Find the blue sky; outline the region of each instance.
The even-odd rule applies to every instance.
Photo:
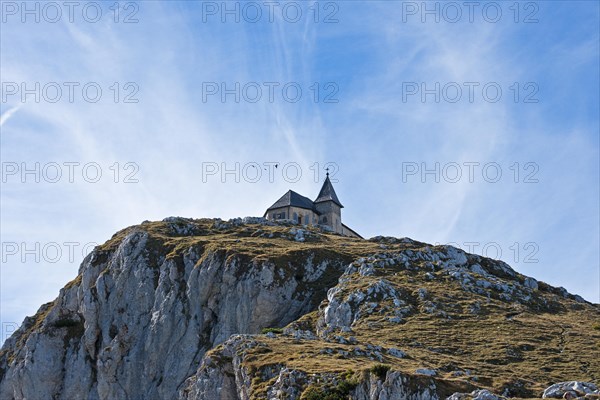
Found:
[[[426,4],[433,14],[424,13],[422,2],[382,1],[313,2],[281,2],[274,8],[271,22],[267,3],[226,3],[233,14],[223,13],[223,2],[175,1],[121,2],[116,23],[112,2],[81,2],[72,14],[58,2],[61,15],[39,3],[39,22],[21,9],[21,2],[2,2],[1,36],[1,151],[3,176],[1,202],[3,256],[0,289],[2,338],[43,303],[54,299],[62,286],[75,277],[86,243],[102,243],[122,227],[171,216],[227,218],[261,214],[289,188],[309,197],[317,196],[326,163],[335,163],[335,188],[344,206],[343,221],[367,238],[377,235],[404,236],[430,243],[453,243],[506,261],[518,271],[596,301],[600,302],[599,247],[599,4],[591,1],[483,2],[473,10],[472,22],[464,2]],[[256,183],[247,164],[279,163],[271,183],[266,169]],[[240,182],[232,175],[204,175],[207,165],[223,167],[233,169],[240,163]],[[40,183],[34,174],[22,175],[23,167],[33,169],[40,164]],[[232,92],[221,98],[221,84],[233,92],[239,83],[239,103]],[[21,96],[23,87],[40,94]],[[435,170],[436,162],[440,171],[422,175],[422,169]],[[73,86],[73,102],[68,97],[68,84]],[[69,164],[73,169],[73,182],[68,181]],[[63,175],[54,180],[57,164]],[[263,15],[252,23],[257,8]],[[98,86],[103,93],[93,102]],[[303,176],[293,179],[298,166]],[[57,101],[56,86],[63,88]],[[297,87],[303,95],[295,101]],[[422,99],[422,89],[432,91]]]

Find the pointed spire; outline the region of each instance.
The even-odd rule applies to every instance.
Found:
[[[332,201],[339,206],[343,208],[343,206],[339,200],[336,194],[329,177],[328,167],[327,169],[326,178],[316,200],[314,202],[316,203],[328,201]]]

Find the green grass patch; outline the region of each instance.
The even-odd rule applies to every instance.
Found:
[[[277,334],[282,334],[283,332],[283,328],[275,328],[272,327],[268,328],[263,328],[261,331],[262,334],[272,333]]]
[[[375,375],[381,380],[385,380],[387,373],[390,369],[391,368],[389,365],[381,364],[377,364],[375,365],[368,370]]]

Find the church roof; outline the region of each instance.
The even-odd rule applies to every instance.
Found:
[[[316,203],[328,201],[332,201],[339,206],[343,208],[343,206],[339,200],[337,196],[329,178],[329,174],[327,174],[326,178],[320,191],[314,203]]]
[[[308,198],[301,195],[291,190],[289,190],[278,200],[270,207],[266,211],[283,207],[292,206],[312,210],[314,211],[314,205],[313,201]]]

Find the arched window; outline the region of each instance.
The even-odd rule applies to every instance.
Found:
[[[296,212],[294,212],[293,215],[293,219],[296,223],[298,221],[298,217]]]
[[[322,221],[323,223],[327,223],[327,218],[328,217],[324,216]]]

